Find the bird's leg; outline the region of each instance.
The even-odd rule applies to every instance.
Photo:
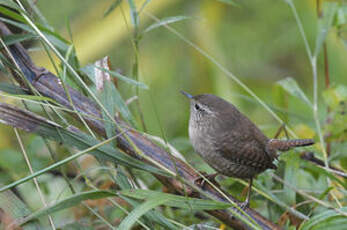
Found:
[[[212,183],[215,184],[217,183],[215,179],[215,178],[218,174],[219,173],[209,174],[208,174],[204,172],[200,173],[205,177],[199,177],[194,180],[194,183],[200,186],[201,187],[203,187],[206,182],[206,180],[208,180]]]
[[[249,205],[251,194],[253,179],[254,178],[250,178],[249,181],[247,196],[245,201],[240,204],[240,207],[243,209],[249,207]]]

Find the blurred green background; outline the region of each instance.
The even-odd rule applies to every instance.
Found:
[[[224,66],[257,95],[294,130],[300,138],[314,138],[318,141],[312,110],[305,102],[284,92],[276,82],[288,77],[294,78],[308,98],[312,101],[313,89],[312,68],[301,36],[290,7],[283,1],[274,0],[258,1],[234,1],[235,4],[226,4],[222,1],[209,0],[185,1],[159,0],[150,2],[141,13],[139,19],[139,31],[143,31],[155,22],[149,15],[153,15],[161,19],[170,17],[185,16],[190,18],[169,25],[185,38],[180,38],[163,26],[144,34],[139,42],[138,58],[139,66],[139,80],[149,85],[149,90],[139,90],[139,98],[147,132],[165,138],[183,153],[195,167],[205,169],[191,147],[188,136],[189,104],[185,97],[180,94],[180,90],[184,90],[192,94],[209,93],[215,94],[232,102],[270,137],[274,136],[280,125],[269,113],[234,81],[225,75],[221,69],[184,41],[186,39],[208,53],[219,63]],[[51,25],[71,40],[67,27],[71,27],[72,39],[82,66],[92,63],[105,56],[109,56],[114,70],[118,70],[128,77],[132,77],[136,52],[134,48],[134,27],[130,17],[129,5],[125,1],[105,18],[103,15],[113,1],[87,1],[83,3],[65,0],[51,2],[38,0],[38,7]],[[341,33],[333,28],[326,41],[331,86],[347,83],[346,47]],[[315,47],[317,31],[317,10],[316,1],[299,1],[294,1],[311,49]],[[327,106],[322,99],[322,93],[326,87],[324,81],[324,55],[320,55],[318,61],[319,116],[323,123],[327,116]],[[36,62],[46,67],[50,67],[50,61],[45,52],[32,52]],[[120,81],[120,88],[126,100],[136,94],[135,88]],[[132,103],[130,107],[137,118],[139,127],[143,129],[136,103]],[[146,1],[136,1],[139,7]]]
[[[294,78],[307,97],[312,101],[313,91],[312,68],[301,36],[290,8],[284,1],[272,0],[234,0],[234,4],[227,4],[222,1],[210,0],[163,0],[151,1],[140,14],[139,32],[156,22],[149,15],[154,15],[160,19],[185,15],[189,18],[169,25],[183,35],[183,39],[162,26],[141,36],[138,52],[134,48],[133,38],[134,30],[130,17],[129,8],[125,1],[105,18],[104,13],[114,1],[104,0],[93,1],[89,0],[78,1],[64,0],[50,1],[38,0],[36,5],[52,27],[75,45],[81,67],[94,62],[105,56],[109,56],[114,69],[129,77],[133,77],[133,67],[137,52],[139,67],[139,80],[148,85],[150,90],[139,90],[139,100],[148,133],[165,138],[186,156],[189,162],[199,169],[205,169],[193,151],[188,138],[189,103],[185,97],[180,94],[180,90],[184,90],[192,94],[211,93],[229,100],[253,121],[271,138],[281,126],[262,106],[233,80],[226,76],[219,68],[186,42],[190,41],[213,57],[217,62],[224,66],[257,95],[294,130],[299,137],[318,140],[312,110],[305,102],[284,92],[276,82],[288,77]],[[339,31],[334,27],[328,35],[326,42],[331,87],[347,84],[347,55],[343,29]],[[15,173],[10,176],[16,180],[26,174],[23,160],[20,155],[17,141],[11,128],[1,125],[0,138],[1,142],[0,166],[5,169],[10,166],[21,165],[21,175]],[[316,0],[297,0],[294,2],[312,50],[315,46],[317,29]],[[322,97],[322,93],[326,87],[324,81],[324,62],[323,55],[318,56],[318,105],[319,117],[322,123],[327,119],[327,106]],[[26,135],[30,155],[34,154],[33,163],[37,170],[47,164],[42,141],[32,135]],[[318,183],[302,170],[292,178],[303,178],[295,184],[299,188],[305,188],[312,184],[325,189],[326,177],[317,179]],[[45,51],[41,49],[33,49],[30,54],[37,64],[54,71]],[[119,88],[125,100],[137,94],[135,88],[119,80]],[[294,155],[292,161],[287,158],[289,171],[300,167],[296,164],[298,157]],[[140,128],[144,129],[141,125],[138,107],[133,102],[130,106],[137,119]],[[332,155],[342,153],[343,148],[332,148]],[[273,186],[269,179],[263,179],[269,188]],[[3,183],[10,182],[10,178],[1,178]],[[233,192],[239,195],[242,188]],[[146,1],[136,1],[140,5]],[[321,151],[317,151],[317,155],[321,157]],[[48,181],[48,177],[42,179]]]
[[[295,78],[308,97],[312,99],[312,76],[310,64],[296,23],[288,5],[283,1],[272,0],[262,1],[235,1],[236,5],[230,5],[222,2],[209,0],[201,1],[180,1],[163,0],[150,2],[144,10],[160,18],[176,16],[187,16],[191,18],[171,25],[186,38],[207,52],[233,73],[270,106],[283,107],[283,95],[277,95],[276,81],[288,77]],[[271,137],[280,124],[272,120],[268,113],[233,81],[225,76],[217,67],[175,35],[162,26],[145,34],[139,43],[139,64],[140,80],[149,85],[151,90],[142,90],[139,95],[148,131],[156,135],[161,135],[159,124],[163,126],[166,137],[170,140],[187,135],[187,127],[189,114],[188,103],[179,91],[184,90],[193,94],[210,93],[223,97],[235,104],[264,130]],[[61,0],[59,1],[38,1],[38,7],[51,25],[59,31],[64,31],[68,40],[67,24],[70,23],[74,43],[82,66],[95,61],[105,56],[110,56],[113,68],[119,70],[127,76],[131,76],[135,52],[131,41],[133,28],[129,18],[129,12],[125,3],[105,18],[102,16],[112,2],[106,0],[77,2],[78,1]],[[331,83],[346,83],[347,79],[344,75],[347,69],[344,63],[347,57],[344,44],[333,35],[327,38],[329,59]],[[286,120],[292,124],[304,123],[312,127],[312,112],[303,102],[294,98],[287,98],[287,107],[278,112],[285,119],[286,109],[290,112]],[[317,15],[315,1],[295,1],[311,46],[314,47],[314,42]],[[155,22],[143,13],[140,17],[140,31]],[[34,56],[36,61],[45,67],[49,66],[49,60],[45,53],[41,56],[36,52]],[[319,58],[319,89],[324,88],[323,63]],[[120,85],[127,98],[134,94],[134,90],[126,85]],[[127,21],[127,29],[122,13],[122,9]]]

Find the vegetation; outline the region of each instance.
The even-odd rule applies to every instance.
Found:
[[[266,0],[262,1],[214,0],[194,1],[139,1],[131,0],[67,1],[0,0],[0,21],[8,26],[14,34],[6,34],[1,26],[0,86],[0,139],[0,229],[226,229],[267,229],[276,227],[286,229],[345,229],[347,222],[346,189],[347,151],[347,68],[346,35],[347,5],[341,1]],[[192,94],[212,93],[231,101],[271,138],[284,123],[290,138],[314,138],[316,143],[313,147],[295,150],[280,155],[277,170],[268,170],[256,178],[250,209],[239,210],[231,198],[224,198],[228,194],[241,201],[245,199],[247,182],[235,178],[217,177],[222,189],[213,186],[201,187],[194,185],[192,175],[199,175],[198,171],[213,172],[194,152],[188,138],[189,105],[179,90],[184,90]],[[46,68],[60,79],[46,94],[37,82],[45,79],[31,78],[31,71],[47,74],[27,62],[19,63],[22,57],[13,53],[13,45],[19,42],[24,44],[34,64]],[[235,215],[239,223],[221,218],[213,210]],[[180,173],[185,166],[190,173]],[[213,190],[219,195],[211,196]],[[261,215],[265,221],[258,221]],[[284,131],[280,136],[286,138]],[[151,139],[154,145],[148,144]]]

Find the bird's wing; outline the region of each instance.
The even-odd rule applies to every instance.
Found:
[[[223,156],[238,164],[262,169],[271,168],[276,169],[276,167],[273,163],[274,159],[269,157],[265,150],[263,145],[255,140],[252,141],[248,140],[241,144],[236,141],[233,141],[233,139],[229,139],[225,141],[224,140],[222,145],[218,147],[220,148],[217,150],[225,154]]]
[[[219,136],[221,139],[220,146],[216,146],[217,150],[226,154],[224,156],[235,162],[240,164],[262,169],[271,168],[277,168],[273,163],[275,158],[275,154],[269,153],[266,150],[266,144],[268,140],[266,136],[249,120],[245,116],[245,120],[241,122],[232,122],[233,130],[224,130],[224,135]]]

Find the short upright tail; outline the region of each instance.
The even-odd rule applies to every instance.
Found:
[[[314,144],[314,141],[311,139],[298,139],[284,140],[274,139],[270,139],[268,143],[267,142],[267,147],[270,149],[282,151],[287,151],[292,148],[294,147],[298,147],[307,146]]]

